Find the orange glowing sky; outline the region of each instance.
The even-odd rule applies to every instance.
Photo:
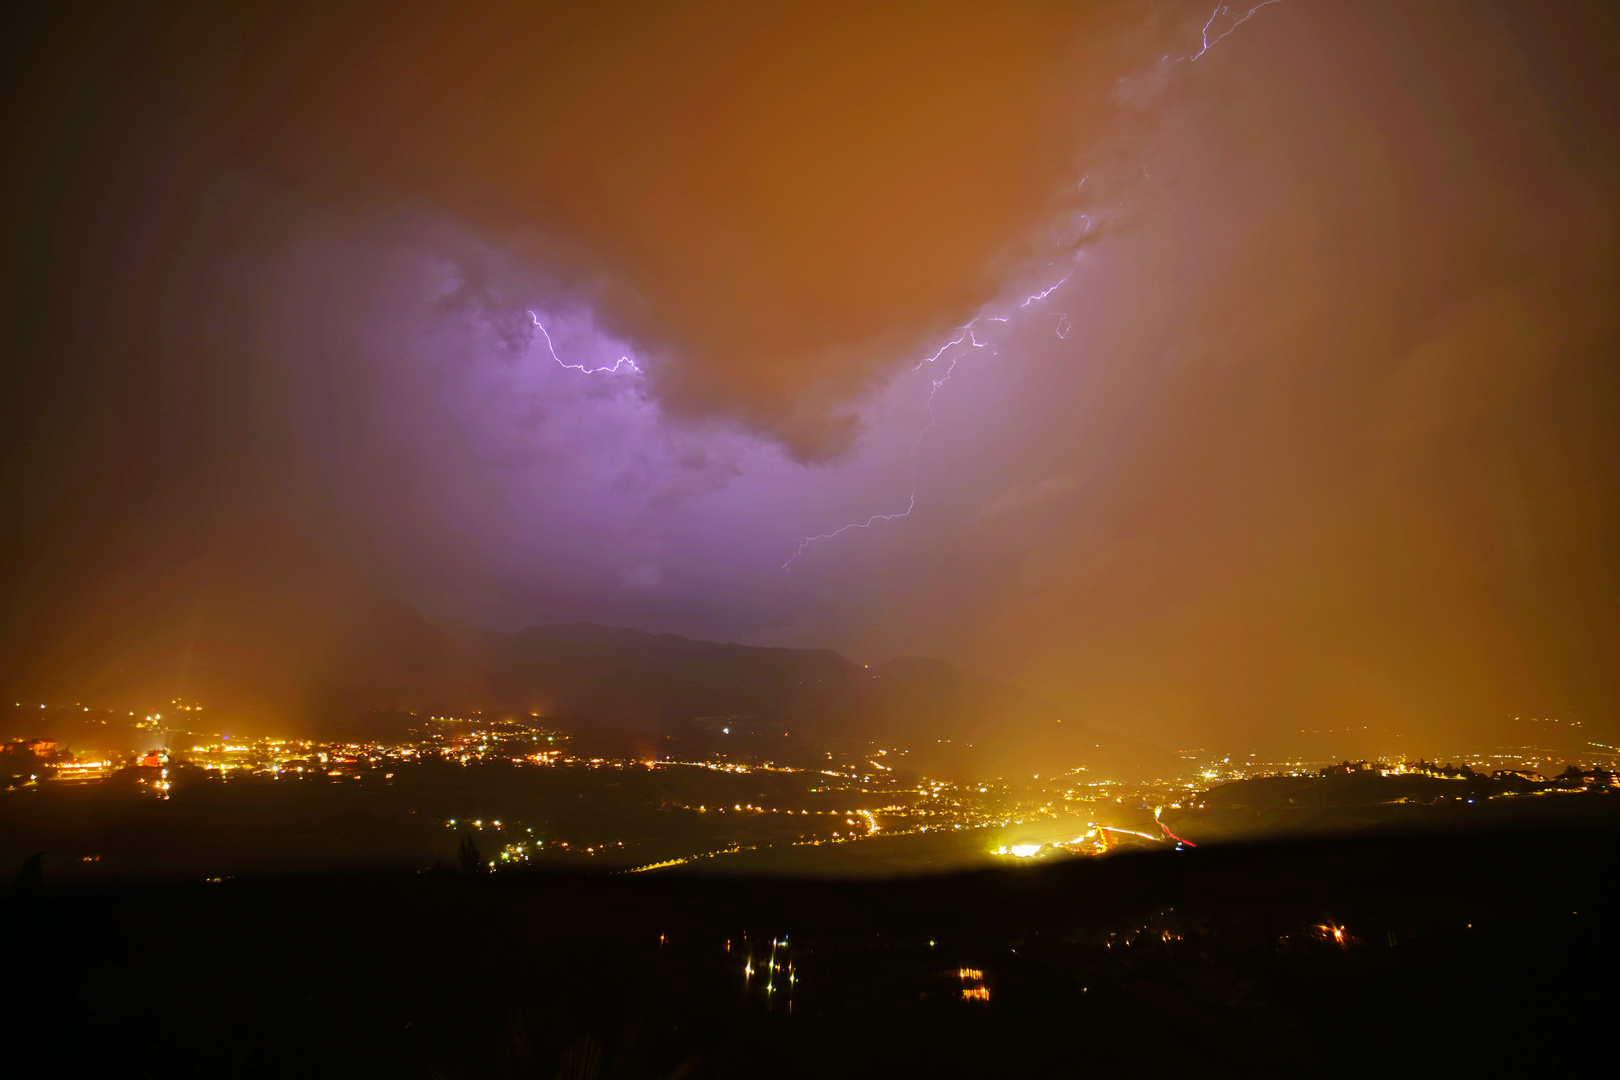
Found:
[[[7,685],[60,687],[130,663],[147,642],[214,640],[238,683],[307,679],[314,660],[265,629],[235,630],[212,598],[257,537],[290,533],[431,615],[505,627],[575,617],[748,642],[834,647],[860,659],[938,654],[1019,682],[1098,724],[1181,745],[1367,723],[1449,737],[1510,735],[1517,715],[1573,716],[1612,732],[1620,704],[1620,437],[1616,437],[1620,28],[1606,5],[1280,1],[1197,57],[1211,12],[1201,4],[608,4],[160,6],[143,13],[71,7],[8,16],[4,398]],[[529,310],[563,318],[564,348],[633,352],[643,381],[574,382],[536,364]],[[365,620],[321,607],[344,590],[281,583],[246,592],[336,637]],[[913,369],[973,318],[994,347],[962,353],[947,385]],[[905,507],[911,490],[916,512],[811,548],[782,576],[797,539]],[[1026,310],[1019,300],[1062,279],[1061,292]]]

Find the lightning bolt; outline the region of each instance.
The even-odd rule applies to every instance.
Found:
[[[1281,0],[1262,0],[1262,2],[1250,8],[1240,17],[1236,17],[1228,27],[1211,39],[1209,35],[1211,28],[1219,17],[1223,15],[1231,16],[1231,7],[1224,4],[1217,6],[1203,28],[1200,49],[1196,54],[1182,58],[1190,62],[1195,61],[1207,52],[1216,44],[1227,37],[1264,7],[1281,2]]]
[[[1022,309],[1043,301],[1060,287],[1067,282],[1072,275],[1072,270],[1058,281],[1046,289],[1028,297],[1018,306]],[[1060,312],[1055,328],[1056,336],[1061,339],[1067,339],[1068,334],[1069,314]]]
[[[1070,273],[1066,274],[1056,283],[1044,290],[1028,297],[1020,304],[1020,308],[1026,308],[1033,304],[1045,299],[1069,280],[1073,272]]]
[[[910,487],[905,510],[876,514],[863,521],[852,522],[830,532],[800,538],[794,551],[781,568],[790,571],[793,564],[808,548],[855,530],[868,530],[878,523],[909,517],[917,505],[916,454],[924,438],[935,423],[933,404],[936,394],[951,378],[962,355],[958,348],[965,343],[974,348],[985,348],[990,343],[978,341],[973,329],[980,321],[1007,324],[1009,316],[980,316],[957,330],[957,335],[915,365],[913,371],[937,363],[949,353],[951,357],[942,377],[932,379],[926,401],[928,419],[913,442],[910,455]],[[1195,61],[1255,16],[1260,10],[1282,0],[1262,0],[1235,17],[1229,4],[1218,5],[1202,28],[1200,49],[1194,54],[1177,58],[1176,62]],[[1072,269],[1054,283],[1022,300],[1017,307],[1021,311],[1040,304],[1068,282],[1074,273]],[[1056,337],[1067,340],[1072,327],[1069,314],[1059,312],[1055,329]],[[1212,37],[1211,32],[1222,15],[1231,18],[1231,23]],[[1077,190],[1090,178],[1088,174],[1080,179]]]
[[[923,367],[939,363],[949,355],[949,361],[941,376],[930,378],[930,386],[925,402],[928,418],[914,439],[910,452],[910,487],[906,508],[901,511],[873,515],[864,521],[852,522],[828,533],[799,538],[795,551],[782,566],[782,570],[791,570],[792,565],[811,546],[830,540],[850,531],[870,529],[879,522],[885,522],[907,517],[915,510],[917,493],[916,456],[922,442],[935,423],[934,400],[941,387],[950,381],[962,356],[961,346],[978,349],[990,348],[992,353],[997,352],[991,342],[978,340],[975,327],[981,321],[1006,323],[1007,317],[979,317],[959,328],[955,336],[940,347],[935,353],[920,360],[913,367],[912,371],[920,371]],[[1072,270],[1062,280],[1030,300],[1043,299],[1072,275]]]
[[[873,515],[864,521],[852,522],[828,533],[800,538],[795,551],[783,565],[781,569],[790,570],[793,563],[811,546],[834,538],[855,529],[868,529],[880,521],[890,521],[909,516],[916,507],[916,454],[925,436],[935,423],[933,408],[934,399],[939,390],[953,375],[962,354],[957,353],[952,355],[942,377],[930,379],[930,388],[925,401],[928,419],[915,438],[910,451],[910,488],[907,507],[902,511]],[[958,329],[957,336],[944,344],[933,354],[920,360],[911,370],[917,371],[928,365],[937,363],[953,350],[965,343],[973,348],[995,348],[988,343],[979,341],[973,329],[980,320],[976,319]],[[985,321],[1007,322],[1006,317]]]
[[[586,374],[615,373],[625,366],[631,371],[639,375],[642,371],[629,356],[623,356],[611,366],[606,366],[591,368],[581,364],[569,364],[561,359],[547,330],[534,311],[527,310],[528,315],[544,339],[549,353],[560,367]]]

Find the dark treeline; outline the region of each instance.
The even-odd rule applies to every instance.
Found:
[[[1348,1075],[1427,1068],[1496,1074],[1506,1061],[1537,1075],[1587,1075],[1613,1034],[1619,832],[1512,833],[1339,840],[1131,855],[1005,872],[862,883],[669,875],[595,876],[464,872],[249,879],[94,890],[51,890],[49,861],[6,899],[6,1002],[13,1075],[262,1076],[532,1077],[1081,1075],[1129,1069],[1132,1075]]]

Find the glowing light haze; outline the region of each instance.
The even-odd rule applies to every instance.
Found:
[[[580,619],[752,643],[836,648],[859,660],[940,655],[1023,684],[1096,723],[1180,745],[1365,723],[1447,736],[1510,730],[1515,715],[1576,715],[1603,731],[1620,709],[1616,393],[1620,29],[1604,5],[1271,1],[1261,4],[501,5],[473,8],[176,5],[146,13],[67,9],[14,16],[5,119],[9,144],[5,411],[9,682],[50,689],[153,617],[119,566],[155,566],[180,591],[242,536],[292,533],[433,618],[499,628]],[[127,558],[117,544],[184,522],[187,554]],[[50,599],[70,593],[99,620],[91,634]]]

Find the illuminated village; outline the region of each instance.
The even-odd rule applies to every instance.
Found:
[[[1613,1057],[1620,909],[1620,13],[1615,0],[925,0],[519,0],[23,1],[0,9],[0,903],[5,1075],[133,1080],[715,1080],[1593,1076]]]
[[[443,860],[463,840],[457,859],[496,869],[551,865],[638,871],[749,865],[768,856],[770,867],[815,866],[813,848],[854,845],[838,858],[899,856],[945,867],[996,859],[1011,864],[1147,848],[1196,846],[1199,837],[1229,839],[1222,815],[1270,813],[1269,829],[1309,828],[1297,818],[1305,804],[1375,804],[1391,814],[1452,812],[1609,789],[1620,783],[1612,750],[1599,746],[1586,762],[1565,765],[1553,752],[1526,746],[1467,756],[1463,764],[1363,761],[1331,763],[1187,760],[1187,775],[1142,782],[1097,778],[1084,768],[1046,777],[949,779],[920,775],[906,766],[906,749],[870,747],[856,752],[818,751],[824,765],[786,764],[715,746],[698,757],[584,755],[570,737],[538,717],[490,720],[477,716],[417,716],[408,741],[335,742],[304,739],[200,737],[177,730],[210,714],[200,703],[175,703],[126,717],[136,737],[158,747],[124,754],[78,754],[50,739],[16,739],[0,746],[8,789],[0,799],[21,800],[37,789],[102,787],[163,801],[217,786],[216,800],[264,784],[292,785],[287,794],[333,790],[352,814],[410,815],[414,829],[444,829]],[[564,789],[580,807],[558,815],[546,800]],[[476,770],[476,794],[456,795],[464,787],[449,770]],[[26,723],[29,712],[18,705],[11,722]],[[93,725],[109,719],[80,706]],[[101,864],[101,852],[84,852],[82,859]]]

